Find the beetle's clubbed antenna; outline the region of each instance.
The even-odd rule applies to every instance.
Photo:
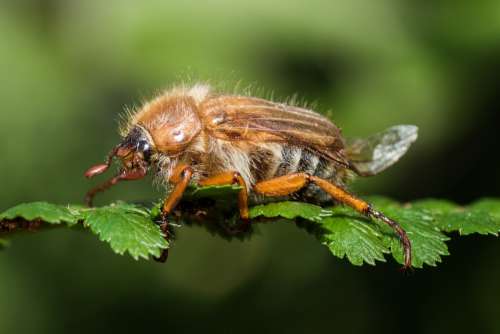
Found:
[[[124,170],[120,171],[117,175],[105,182],[100,185],[93,188],[86,194],[85,198],[85,202],[87,206],[92,207],[94,198],[97,193],[105,191],[114,185],[123,180],[132,180],[139,179],[145,176],[146,172],[143,168],[138,170],[126,171]],[[117,154],[122,145],[118,145],[109,153],[105,163],[103,164],[96,165],[88,169],[85,173],[85,177],[89,179],[101,174],[107,171],[110,167],[112,163],[113,159]]]
[[[84,176],[89,179],[97,175],[99,175],[107,171],[111,165],[113,159],[116,155],[121,145],[117,145],[108,155],[107,159],[105,164],[102,164],[96,165],[90,168],[85,172]]]

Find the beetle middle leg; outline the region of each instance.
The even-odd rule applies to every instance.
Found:
[[[249,218],[248,201],[248,196],[247,187],[245,182],[240,173],[232,171],[228,171],[202,180],[197,183],[201,186],[224,185],[233,185],[237,184],[242,187],[238,195],[238,205],[241,219],[247,222]]]
[[[246,184],[243,178],[239,172],[232,171],[228,171],[199,181],[198,184],[200,186],[223,185],[234,185],[238,184],[242,188],[239,192],[238,197],[238,205],[239,209],[240,217],[243,223],[235,228],[224,227],[227,234],[231,235],[235,235],[244,232],[248,229],[249,225],[248,193]]]
[[[353,208],[357,211],[371,218],[379,219],[383,222],[391,227],[395,231],[402,243],[404,251],[404,268],[411,268],[411,243],[406,233],[399,224],[373,208],[370,204],[356,197],[340,187],[324,179],[304,173],[295,173],[288,175],[282,176],[257,183],[252,189],[257,193],[267,196],[285,196],[296,192],[305,187],[311,182],[315,184],[330,195],[334,199]]]

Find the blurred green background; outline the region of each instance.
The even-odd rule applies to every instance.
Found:
[[[60,203],[81,203],[85,191],[92,185],[82,177],[83,170],[101,160],[118,139],[117,120],[124,107],[134,107],[164,88],[183,80],[204,80],[229,86],[240,80],[284,98],[296,93],[308,101],[318,101],[318,110],[329,114],[348,136],[365,136],[395,124],[417,124],[420,128],[420,139],[407,156],[394,167],[376,178],[358,180],[352,187],[358,194],[383,194],[403,201],[434,196],[465,203],[484,196],[498,196],[500,187],[498,144],[500,117],[500,2],[496,0],[460,1],[441,0],[435,1],[354,0],[196,1],[0,0],[0,153],[0,211],[22,201],[45,200]],[[166,266],[117,256],[94,236],[76,231],[55,231],[17,236],[8,250],[0,254],[0,333],[186,332],[389,333],[500,332],[500,243],[492,237],[455,238],[449,245],[451,255],[437,268],[426,268],[406,277],[390,259],[387,264],[358,268],[336,258],[310,236],[291,225],[259,226],[259,233],[250,241],[229,243],[198,228],[182,228]],[[100,204],[115,200],[155,200],[162,193],[147,182],[125,183],[99,198]]]

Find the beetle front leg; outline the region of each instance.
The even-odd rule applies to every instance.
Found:
[[[105,182],[95,187],[88,191],[85,198],[85,202],[88,207],[92,207],[94,198],[98,193],[103,192],[107,190],[118,183],[122,181],[130,181],[142,179],[146,176],[147,170],[144,168],[137,168],[139,169],[127,170],[121,170],[117,175]],[[93,171],[95,172],[102,168],[103,164],[102,166],[96,166],[90,169],[86,174],[91,175],[87,177],[92,177],[91,172]]]
[[[187,165],[179,165],[174,171],[171,178],[169,180],[174,186],[173,191],[169,194],[164,203],[162,211],[162,222],[160,227],[166,238],[168,240],[169,236],[168,225],[168,221],[167,217],[173,210],[177,205],[181,199],[192,177],[193,173],[192,168]],[[160,257],[155,259],[159,262],[166,262],[168,255],[168,249],[164,249]]]
[[[193,173],[192,168],[188,165],[180,165],[174,169],[173,173],[170,179],[169,178],[170,183],[174,184],[174,190],[169,194],[164,203],[162,211],[162,218],[163,224],[167,222],[166,218],[168,214],[170,214],[177,205],[181,199],[192,177]]]

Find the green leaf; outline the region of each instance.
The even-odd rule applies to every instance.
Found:
[[[99,236],[100,240],[108,242],[113,250],[119,254],[123,254],[127,252],[135,259],[143,258],[147,259],[151,256],[159,257],[162,250],[168,248],[168,243],[163,236],[159,227],[151,220],[149,212],[136,206],[123,203],[118,203],[109,206],[98,208],[84,212],[85,225],[90,227],[91,231]]]
[[[365,262],[373,265],[377,261],[385,261],[384,254],[391,253],[398,263],[403,263],[403,250],[399,239],[390,227],[380,222],[371,221],[353,210],[342,206],[333,207],[330,211],[311,204],[292,202],[281,202],[257,206],[251,209],[251,218],[261,215],[269,218],[276,217],[284,217],[290,219],[301,217],[317,223],[313,230],[320,241],[328,247],[333,254],[341,258],[346,257],[352,264],[360,265]],[[433,216],[419,208],[403,207],[388,198],[377,197],[370,199],[376,208],[395,220],[405,229],[412,244],[412,265],[420,269],[425,264],[434,266],[441,261],[441,256],[449,254],[445,242],[449,238],[440,232],[433,223]],[[294,203],[293,207],[289,203]]]
[[[475,203],[468,207],[460,207],[453,203],[448,201],[438,200],[426,200],[413,203],[411,207],[420,208],[432,214],[435,220],[435,224],[441,231],[448,232],[457,232],[461,235],[469,235],[475,233],[485,235],[489,234],[493,235],[497,235],[500,230],[500,200],[489,199],[485,199]]]
[[[392,229],[382,222],[371,220],[349,208],[341,206],[326,209],[313,204],[289,201],[258,205],[250,208],[250,217],[254,219],[262,217],[277,223],[286,220],[297,220],[298,225],[313,233],[336,256],[347,259],[355,265],[369,264],[373,265],[378,261],[385,261],[385,255],[391,253],[397,262],[403,263],[403,250],[399,239]],[[442,232],[459,232],[462,236],[474,233],[497,235],[500,230],[500,199],[485,199],[474,203],[467,207],[461,207],[449,201],[434,199],[421,200],[403,205],[385,197],[370,197],[369,201],[378,210],[399,223],[406,232],[412,244],[412,265],[420,269],[424,264],[436,266],[448,252],[445,242],[450,239]],[[66,223],[71,226],[81,221],[103,240],[110,243],[111,247],[116,253],[123,254],[127,252],[136,259],[160,255],[161,251],[169,246],[155,222],[161,213],[161,203],[154,205],[150,210],[123,202],[100,208],[90,209],[79,206],[62,206],[41,202],[18,205],[0,214],[0,225],[3,220],[12,221],[21,220],[44,222],[50,224]],[[228,238],[234,238],[233,234],[223,233],[227,228],[240,223],[237,217],[238,213],[235,200],[240,188],[233,186],[213,186],[204,188],[191,187],[180,208],[181,217],[172,217],[178,221],[190,224],[197,221],[211,231]],[[7,224],[3,230],[4,234],[10,233]],[[0,249],[7,242],[0,238]]]
[[[294,219],[298,217],[315,222],[320,222],[325,218],[331,216],[332,212],[319,206],[307,203],[288,201],[272,203],[264,205],[259,205],[255,206],[250,209],[250,218],[253,219],[262,216],[269,218],[277,217],[281,217],[289,219]]]
[[[481,210],[487,212],[496,220],[500,220],[500,199],[486,198],[476,202],[469,206],[469,208],[476,210]]]
[[[29,221],[40,220],[50,224],[55,224],[66,223],[69,225],[73,225],[77,223],[80,218],[78,212],[71,207],[52,204],[45,202],[35,202],[31,203],[23,203],[11,208],[0,214],[0,220],[13,220],[19,218]]]
[[[385,261],[384,254],[391,253],[398,263],[404,262],[402,245],[398,237],[390,227],[380,222],[372,221],[349,208],[336,206],[333,210],[333,216],[325,219],[319,224],[316,233],[322,242],[331,250],[333,254],[341,258],[345,256],[355,265],[360,265],[364,262],[374,265],[376,261]],[[412,244],[412,266],[420,268],[425,264],[434,266],[441,261],[441,256],[449,254],[445,242],[449,238],[438,231],[432,223],[432,217],[420,210],[412,210],[396,206],[393,201],[383,201],[375,201],[377,209],[398,222],[405,230]]]
[[[430,211],[434,214],[442,214],[451,212],[456,210],[457,206],[456,204],[450,201],[445,200],[433,199],[427,199],[423,200],[419,200],[411,203],[410,207],[415,209],[420,209]]]
[[[438,227],[442,230],[447,232],[458,231],[460,235],[468,235],[476,233],[484,235],[490,234],[495,235],[500,231],[500,220],[496,219],[486,211],[478,210],[465,210],[461,212],[453,212],[440,216],[436,217]]]
[[[376,225],[355,213],[351,210],[343,207],[333,208],[334,216],[325,218],[321,222],[320,227],[317,231],[317,234],[324,245],[326,245],[334,255],[340,258],[346,257],[353,265],[361,265],[365,262],[374,266],[376,260],[385,262],[384,254],[389,252],[382,240],[382,235]]]

